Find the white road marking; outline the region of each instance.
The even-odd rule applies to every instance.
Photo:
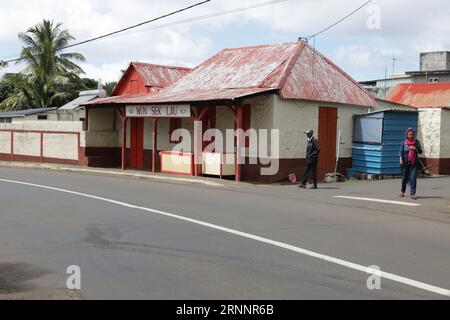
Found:
[[[224,232],[271,245],[298,253],[315,258],[352,269],[366,273],[372,273],[373,270],[365,266],[322,254],[295,246],[280,242],[232,229],[209,223],[154,209],[138,206],[115,200],[63,189],[47,186],[24,182],[4,179],[0,179],[1,182],[5,182],[51,190],[97,200],[133,209],[144,211],[188,222]],[[450,290],[425,283],[397,275],[381,271],[380,274],[382,278],[387,279],[424,290],[448,297],[450,297]]]
[[[388,200],[371,198],[352,197],[350,196],[334,196],[334,198],[338,198],[354,200],[366,201],[373,202],[384,203],[400,205],[407,206],[419,206],[422,204],[404,202]]]

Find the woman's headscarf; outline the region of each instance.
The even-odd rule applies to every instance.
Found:
[[[405,133],[405,144],[409,146],[410,148],[408,154],[408,159],[409,163],[414,164],[415,164],[416,158],[415,150],[411,149],[411,146],[415,146],[416,143],[415,132],[413,128],[408,128]],[[411,132],[413,133],[413,137],[410,141],[408,138],[408,133]]]

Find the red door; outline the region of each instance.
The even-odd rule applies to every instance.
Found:
[[[324,177],[326,173],[331,173],[335,171],[336,159],[337,135],[337,121],[338,117],[337,108],[325,107],[319,107],[319,126],[318,139],[321,146],[321,151],[319,156],[318,169],[318,177]]]
[[[131,118],[130,152],[130,167],[137,169],[143,169],[144,159],[143,160],[144,150],[143,144],[144,132],[144,118]]]

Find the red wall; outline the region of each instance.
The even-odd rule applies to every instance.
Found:
[[[114,95],[118,96],[134,94],[141,94],[149,92],[149,88],[147,88],[137,72],[134,68],[131,68],[125,78],[118,86],[114,91]]]

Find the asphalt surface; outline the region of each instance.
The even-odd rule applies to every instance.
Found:
[[[191,299],[195,300],[226,299],[448,299],[444,296],[387,279],[382,279],[381,290],[369,290],[366,285],[368,274],[293,251],[172,217],[83,196],[33,186],[0,181],[0,299]],[[40,170],[0,168],[0,179],[19,181],[68,190],[174,214],[251,234],[365,266],[377,265],[383,271],[450,290],[450,178],[419,179],[419,207],[334,198],[338,196],[366,197],[407,202],[414,200],[398,198],[399,180],[353,182],[321,185],[319,190],[304,190],[292,185],[254,186],[229,184],[222,188],[182,183],[155,182],[128,178]],[[81,269],[81,291],[66,290],[67,266],[78,265]]]

